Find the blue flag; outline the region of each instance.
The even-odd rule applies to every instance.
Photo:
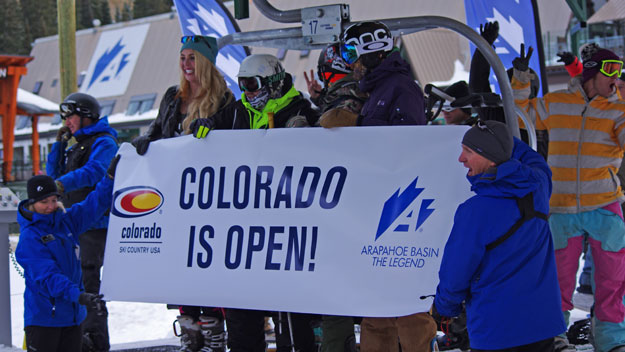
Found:
[[[483,0],[479,1],[471,0],[465,0],[465,7],[468,26],[474,29],[479,33],[480,24],[484,24],[487,22],[499,21],[499,38],[494,42],[495,50],[506,69],[512,67],[512,60],[520,55],[520,45],[525,43],[525,52],[530,46],[534,49],[529,66],[541,77],[539,53],[535,29],[535,22],[532,2],[528,0]],[[499,93],[499,87],[494,74],[491,70],[490,83],[495,86],[495,90]],[[542,85],[539,91],[539,95],[542,95]],[[472,45],[472,51],[476,47]]]
[[[218,0],[173,0],[178,13],[183,36],[190,35],[204,35],[219,38],[228,34],[240,31],[238,26],[227,9]],[[238,45],[228,45],[220,49],[216,62],[216,66],[224,77],[228,86],[237,98],[241,95],[237,79],[237,75],[241,61],[248,55],[245,47]]]

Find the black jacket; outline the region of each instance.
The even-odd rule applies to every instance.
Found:
[[[169,87],[162,99],[159,107],[159,111],[157,116],[150,126],[146,134],[150,139],[152,141],[161,139],[174,137],[182,133],[182,129],[180,126],[185,117],[180,112],[181,98],[176,98],[179,88],[177,85]],[[227,89],[227,93],[222,100],[218,112],[228,105],[233,105],[227,103],[232,101],[231,97],[233,97],[232,93]]]

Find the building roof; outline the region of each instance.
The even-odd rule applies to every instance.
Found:
[[[589,18],[587,22],[588,24],[605,22],[608,21],[622,20],[625,19],[625,0],[610,0],[605,4]]]
[[[58,104],[39,96],[18,87],[17,98],[17,106],[20,111],[30,115],[53,114],[58,112],[59,106]]]

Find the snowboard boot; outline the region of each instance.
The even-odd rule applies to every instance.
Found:
[[[557,352],[572,352],[576,351],[576,348],[572,345],[570,345],[568,340],[565,337],[557,336],[554,339],[554,351]]]
[[[581,320],[577,321],[571,325],[566,333],[568,340],[571,344],[577,345],[581,345],[590,343],[589,339],[591,331],[591,318]]]
[[[200,316],[199,327],[203,336],[204,346],[199,352],[225,352],[225,347],[226,335],[224,329],[224,320],[216,317],[204,316]]]
[[[181,333],[177,334],[174,321],[174,334],[180,337],[181,347],[180,352],[196,352],[200,351],[203,346],[203,338],[200,326],[192,317],[185,315],[181,315],[176,317],[181,329]]]

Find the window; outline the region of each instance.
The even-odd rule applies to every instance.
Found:
[[[113,112],[116,100],[105,100],[103,101],[99,101],[101,109],[100,114],[100,116],[107,116],[111,114]]]
[[[156,92],[151,94],[148,94],[136,96],[131,97],[126,113],[126,115],[133,115],[138,113],[141,114],[151,110],[154,104],[156,96]]]
[[[78,76],[77,83],[77,87],[79,87],[80,88],[86,76],[86,74],[87,73],[83,72]]]
[[[36,81],[32,91],[33,93],[38,95],[40,92],[42,85],[43,82],[41,81]]]
[[[58,79],[53,79],[52,84],[51,82],[51,87],[55,87],[57,85],[58,81]]]
[[[288,49],[280,48],[277,53],[276,56],[279,60],[283,60],[285,57]]]
[[[301,50],[300,53],[300,58],[308,57],[308,56],[310,52],[310,50]]]

